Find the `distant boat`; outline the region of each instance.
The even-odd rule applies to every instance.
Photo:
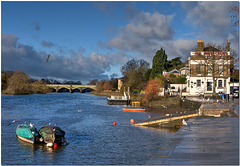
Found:
[[[122,109],[125,111],[138,112],[146,112],[146,109],[142,107],[126,107]]]
[[[63,131],[60,127],[54,126],[44,126],[39,130],[39,134],[42,138],[44,140],[42,141],[48,145],[46,146],[52,146],[55,144],[53,143],[62,144],[64,140],[68,145],[68,141],[67,143],[65,136],[65,131]]]
[[[125,92],[125,86],[124,88],[124,96],[112,96],[109,98],[107,98],[107,103],[110,105],[129,105],[130,103],[129,86],[128,89],[128,93]]]
[[[123,96],[112,96],[109,98],[107,98],[107,103],[110,105],[129,105],[129,99],[128,101],[127,97]]]
[[[29,127],[27,124],[21,124],[17,126],[16,133],[17,137],[21,140],[25,142],[27,142],[33,144],[37,142],[38,131],[37,130],[34,126],[30,125]]]

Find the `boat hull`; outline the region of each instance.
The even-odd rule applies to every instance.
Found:
[[[20,126],[19,124],[16,130],[16,134],[19,139],[25,142],[34,144],[36,141],[36,137],[38,134],[37,129],[35,127],[31,127],[25,124],[21,124]]]
[[[35,144],[35,142],[33,138],[31,139],[22,137],[17,135],[18,139],[22,140],[23,141],[31,144]]]
[[[146,109],[144,108],[134,108],[128,107],[130,108],[123,108],[124,111],[137,112],[146,112]]]
[[[109,105],[129,105],[129,100],[113,99],[109,99],[108,97],[107,102]]]

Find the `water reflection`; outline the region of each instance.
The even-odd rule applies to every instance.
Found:
[[[162,133],[167,133],[165,134],[174,133],[178,133],[176,132],[180,129],[178,128],[165,128],[158,126],[160,127],[156,127],[148,126],[149,127],[145,126],[137,126],[135,127],[140,127],[141,128],[153,130],[158,131]]]
[[[50,153],[57,153],[61,151],[65,148],[65,145],[59,146],[56,148],[51,147],[47,147],[46,144],[43,143],[35,144],[28,143],[23,141],[16,136],[17,141],[19,142],[20,148],[24,150],[28,150],[32,152],[33,156],[35,153],[35,152],[39,150],[42,151]]]

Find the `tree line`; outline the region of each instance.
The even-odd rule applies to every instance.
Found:
[[[123,84],[120,90],[121,93],[123,94],[124,89],[127,90],[129,86],[131,92],[136,92],[140,93],[141,91],[145,90],[145,94],[149,94],[146,99],[149,101],[155,99],[158,95],[156,94],[160,93],[160,88],[167,88],[168,84],[173,83],[180,83],[184,84],[186,80],[186,76],[175,76],[174,74],[170,74],[168,78],[162,76],[163,71],[170,71],[174,69],[180,69],[186,65],[181,61],[181,57],[177,57],[170,60],[166,60],[168,59],[167,55],[162,48],[157,51],[152,61],[152,68],[150,68],[150,64],[146,61],[142,59],[139,60],[133,59],[129,61],[121,67],[121,72],[123,77],[121,79]],[[117,79],[113,79],[109,81],[105,80],[106,81],[96,81],[97,88],[98,92],[106,90],[113,90],[117,89]]]
[[[28,76],[28,75],[21,71],[17,71],[13,72],[12,71],[8,72],[2,72],[1,75],[1,89],[3,94],[41,94],[48,93],[52,91],[49,87],[47,87],[46,82],[42,80],[41,81],[35,80],[34,80]]]

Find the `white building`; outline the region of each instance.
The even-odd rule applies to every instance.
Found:
[[[190,96],[199,96],[197,95],[202,94],[206,95],[207,94],[212,95],[214,91],[213,89],[214,87],[214,82],[215,84],[215,92],[217,93],[222,92],[226,94],[230,94],[230,71],[231,63],[233,62],[233,58],[230,55],[230,43],[228,40],[227,51],[221,51],[211,46],[207,47],[204,47],[204,45],[203,41],[199,40],[197,44],[197,51],[191,53],[189,60],[190,75],[188,76],[187,77],[187,92],[188,92]]]

